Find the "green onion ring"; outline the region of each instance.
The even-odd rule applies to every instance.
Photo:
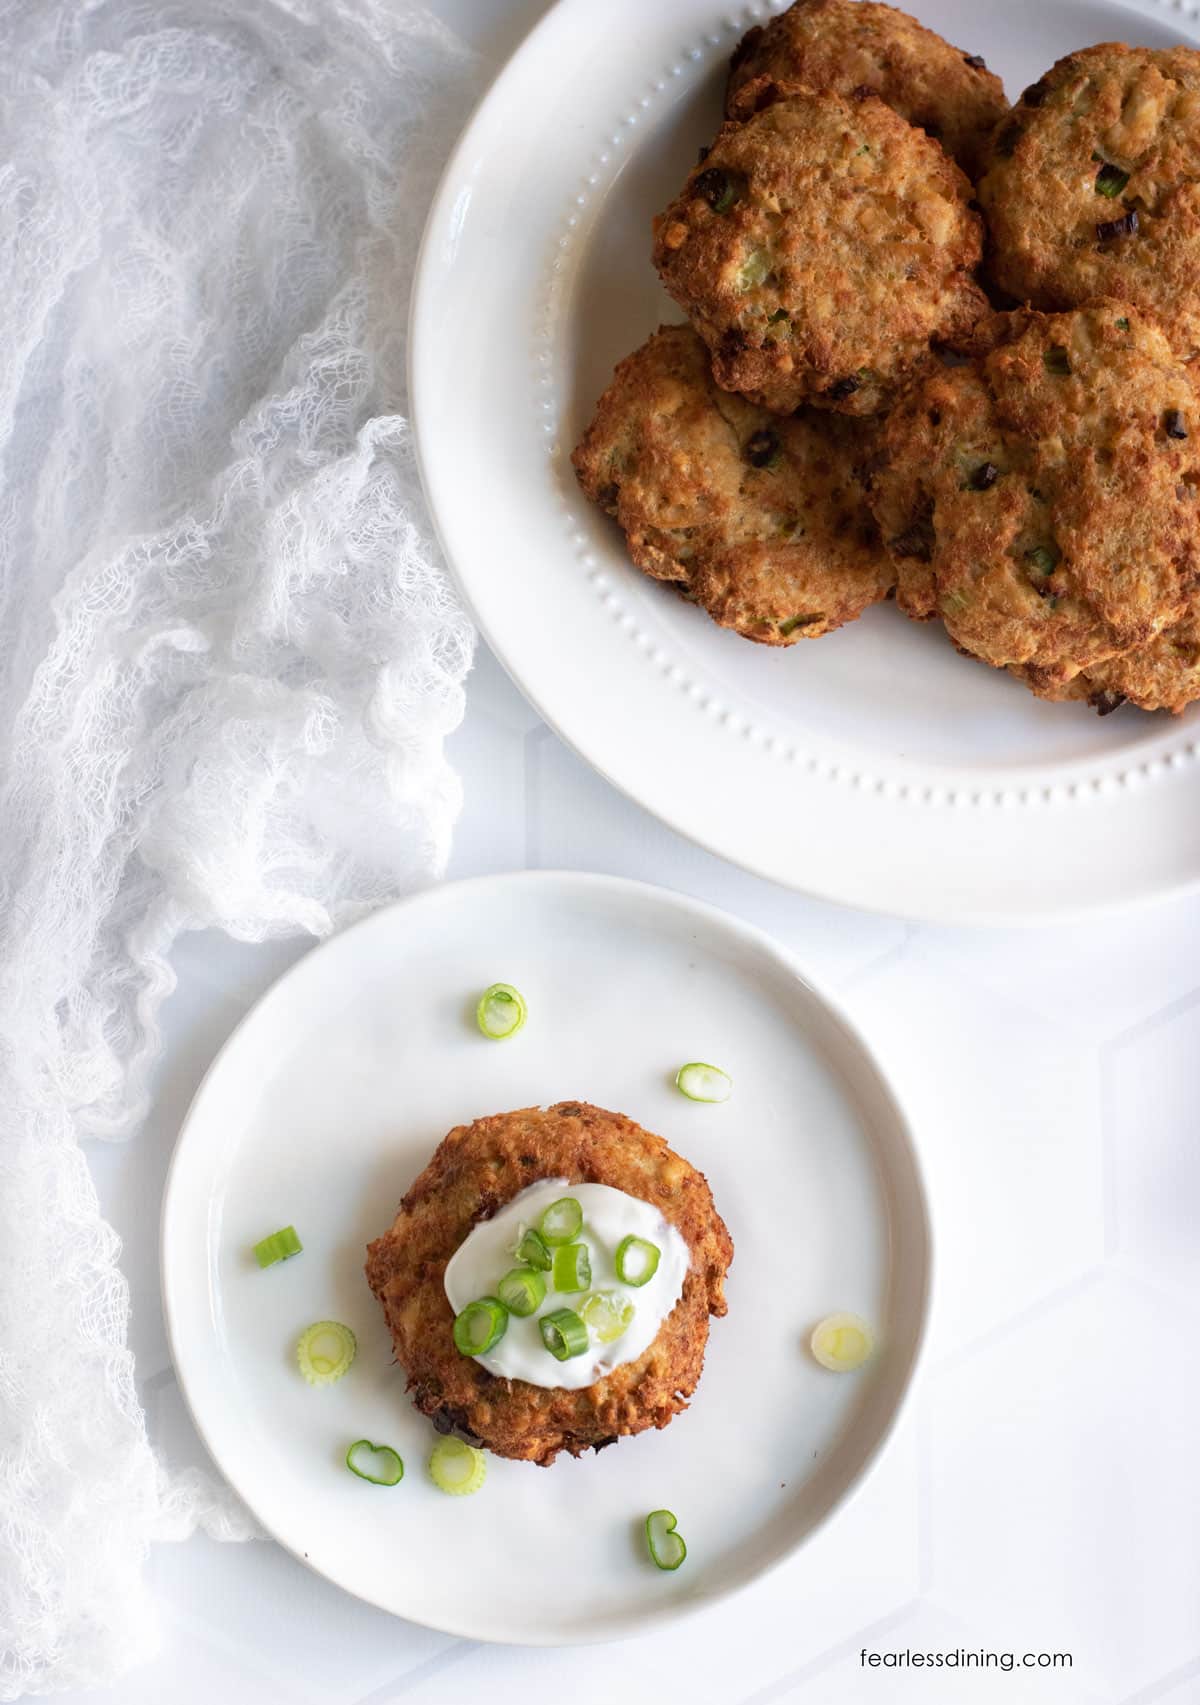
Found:
[[[326,1320],[314,1323],[305,1329],[298,1341],[296,1351],[299,1368],[308,1383],[315,1386],[331,1385],[342,1378],[354,1361],[357,1347],[355,1335],[350,1328],[339,1322]]]
[[[687,1556],[687,1546],[677,1529],[677,1519],[671,1511],[663,1509],[651,1512],[645,1519],[646,1542],[651,1560],[660,1571],[673,1572],[679,1568]]]
[[[628,1329],[636,1315],[635,1304],[615,1291],[593,1291],[580,1306],[579,1312],[595,1342],[606,1346],[617,1341]]]
[[[557,1247],[554,1252],[553,1285],[556,1291],[567,1294],[586,1291],[591,1285],[590,1253],[586,1244],[577,1242]]]
[[[625,1284],[635,1287],[642,1287],[653,1277],[659,1265],[662,1251],[653,1242],[630,1234],[624,1238],[618,1246],[613,1259],[618,1278]]]
[[[526,1003],[516,987],[497,982],[486,989],[477,1003],[476,1019],[479,1030],[488,1039],[500,1040],[512,1037],[524,1026],[527,1015]]]
[[[384,1445],[376,1445],[365,1439],[361,1439],[350,1445],[345,1458],[347,1468],[358,1477],[374,1485],[391,1486],[398,1484],[404,1476],[404,1464],[399,1454],[391,1447]]]
[[[704,1062],[690,1062],[680,1068],[675,1077],[675,1084],[685,1096],[694,1101],[708,1103],[720,1103],[728,1100],[732,1091],[732,1079],[720,1068]]]
[[[528,1266],[543,1272],[549,1271],[552,1266],[552,1253],[541,1234],[535,1228],[528,1228],[524,1232],[514,1253],[519,1261]]]
[[[510,1314],[520,1317],[532,1316],[544,1300],[546,1292],[546,1281],[543,1273],[527,1266],[519,1266],[512,1269],[501,1279],[496,1288],[497,1297]]]
[[[260,1269],[265,1269],[302,1251],[303,1246],[293,1226],[289,1225],[275,1232],[255,1245],[253,1251],[255,1258]]]
[[[486,1478],[487,1466],[485,1453],[452,1435],[440,1439],[433,1449],[428,1464],[430,1476],[440,1491],[453,1496],[472,1495],[481,1488]]]
[[[557,1200],[548,1206],[542,1215],[540,1225],[541,1237],[548,1246],[553,1247],[568,1244],[576,1239],[583,1225],[583,1212],[578,1200],[571,1196]]]
[[[585,1353],[589,1347],[589,1339],[587,1327],[577,1313],[567,1308],[561,1308],[544,1315],[539,1319],[538,1324],[544,1346],[558,1361],[564,1361]]]
[[[455,1345],[464,1356],[476,1357],[488,1353],[503,1337],[508,1325],[508,1311],[496,1297],[485,1297],[471,1302],[455,1317],[453,1332]]]

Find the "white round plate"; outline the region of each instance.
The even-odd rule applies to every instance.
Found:
[[[890,604],[822,641],[774,651],[729,634],[628,564],[617,528],[582,499],[567,459],[616,363],[661,322],[681,319],[649,264],[650,218],[674,193],[717,124],[724,67],[740,32],[784,3],[722,6],[708,0],[560,0],[499,77],[453,156],[429,219],[414,302],[411,362],[421,472],[447,555],[488,642],[544,718],[607,778],[672,826],[722,856],[781,883],[858,906],[943,921],[1020,922],[1170,893],[1200,884],[1200,717],[1147,716],[1130,708],[1101,721],[1086,706],[1042,704],[1005,676],[958,657],[939,630],[906,622]],[[1195,6],[1075,0],[919,0],[921,20],[990,62],[1013,96],[1068,50],[1107,38],[1159,46],[1196,36]]]
[[[165,1196],[162,1241],[164,1299],[175,1367],[197,1427],[220,1468],[271,1534],[323,1576],[384,1609],[456,1635],[513,1643],[554,1644],[618,1637],[712,1601],[755,1577],[802,1543],[858,1482],[886,1438],[910,1379],[925,1321],[930,1242],[922,1184],[904,1118],[861,1039],[765,936],[721,913],[657,889],[607,878],[536,873],[444,886],[376,915],[304,958],[251,1012],[208,1073],[181,1133]],[[484,1490],[460,1501],[437,1492],[424,1471],[435,1432],[410,1406],[379,1308],[362,1275],[366,1242],[390,1226],[398,1201],[448,1129],[477,1115],[580,1098],[623,1111],[661,1135],[707,1174],[736,1244],[727,1318],[713,1323],[705,1372],[690,1409],[665,1429],[547,1469],[491,1458]],[[878,1323],[882,1352],[862,1374],[838,1377],[819,1368],[805,1351],[806,1333],[826,1313],[847,1309]],[[351,1325],[359,1344],[355,1365],[335,1388],[309,1389],[297,1371],[293,1346],[305,1324],[328,1317]],[[526,1029],[503,1045],[482,1039],[473,1025],[473,1000],[493,980],[513,981],[529,1001]],[[678,1574],[659,1574],[647,1560],[638,1524],[655,1507],[675,1510],[690,1553]],[[714,1059],[734,1075],[733,1099],[719,1107],[691,1104],[671,1086],[674,1068],[692,1058]],[[407,1466],[402,1484],[385,1490],[355,1479],[343,1465],[348,1444],[362,1437],[398,1448]],[[250,1253],[255,1241],[290,1222],[305,1245],[300,1257],[259,1272]]]

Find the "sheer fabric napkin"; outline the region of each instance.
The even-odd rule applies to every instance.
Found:
[[[101,1221],[80,1138],[122,1138],[138,1125],[177,933],[215,924],[249,940],[298,930],[317,934],[441,872],[459,799],[441,744],[460,717],[473,636],[447,585],[421,501],[405,407],[405,325],[414,255],[434,178],[473,91],[474,64],[426,13],[396,0],[21,0],[0,10],[0,456],[0,1694],[0,1699],[105,1681],[142,1656],[155,1636],[140,1577],[148,1543],[204,1527],[226,1538],[246,1537],[253,1525],[227,1492],[197,1474],[172,1480],[149,1449],[126,1338],[129,1305],[115,1236]]]

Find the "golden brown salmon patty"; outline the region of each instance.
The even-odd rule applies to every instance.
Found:
[[[807,93],[776,103],[743,124],[726,124],[679,196],[655,222],[654,261],[669,292],[687,313],[712,353],[717,382],[778,413],[789,413],[806,402],[856,415],[883,412],[903,378],[929,361],[931,342],[964,334],[988,306],[972,275],[981,251],[981,221],[969,208],[970,184],[939,146],[871,95],[860,100]]]
[[[666,326],[620,365],[572,459],[583,490],[621,524],[634,563],[652,577],[675,583],[720,624],[762,643],[784,645],[830,632],[886,596],[896,581],[855,470],[870,457],[875,441],[874,425],[807,411],[792,417],[775,417],[714,384],[706,348],[690,326]]]
[[[1114,656],[1075,677],[1066,687],[1043,688],[1025,678],[1024,671],[1015,671],[1039,696],[1056,699],[1082,699],[1104,716],[1127,702],[1147,711],[1165,710],[1177,715],[1200,698],[1200,599],[1194,599],[1187,614],[1146,644]]]
[[[1195,384],[1152,321],[1128,305],[1107,302],[1066,314],[1046,315],[1027,310],[995,315],[977,328],[965,365],[940,368],[917,384],[889,419],[872,495],[882,532],[898,563],[900,604],[921,619],[939,614],[959,647],[995,666],[1022,665],[1035,686],[1060,685],[1118,652],[1147,642],[1183,616],[1200,579],[1200,410]]]
[[[1182,47],[1159,51],[1107,43],[1067,56],[1025,93],[992,141],[989,165],[978,187],[991,235],[990,269],[997,284],[1015,298],[1045,309],[1066,309],[1106,295],[1129,301],[1157,317],[1176,352],[1189,360],[1200,351],[1200,52]]]
[[[584,1103],[564,1102],[544,1110],[534,1107],[478,1120],[450,1132],[402,1200],[392,1228],[368,1247],[367,1279],[382,1306],[414,1403],[443,1433],[452,1431],[507,1457],[549,1465],[561,1449],[575,1456],[651,1427],[663,1428],[687,1405],[702,1372],[710,1315],[725,1315],[724,1281],[734,1249],[704,1177],[663,1142],[625,1117]],[[453,1344],[453,1313],[442,1284],[446,1266],[475,1224],[490,1217],[528,1185],[546,1177],[608,1185],[656,1206],[681,1234],[692,1256],[680,1299],[643,1356],[618,1367],[586,1389],[565,1390],[495,1377]]]
[[[1008,110],[1003,85],[979,56],[961,51],[902,11],[871,0],[797,0],[785,13],[747,32],[733,55],[726,99],[726,116],[740,122],[777,100],[805,88],[830,91],[847,97],[863,89],[876,95],[901,116],[936,139],[972,177],[991,131]]]

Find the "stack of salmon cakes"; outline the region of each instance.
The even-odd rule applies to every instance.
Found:
[[[907,15],[875,0],[802,0],[744,37],[731,60],[724,123],[676,196],[654,221],[653,262],[687,324],[665,326],[620,364],[572,458],[585,493],[618,520],[635,563],[745,637],[778,647],[824,636],[888,597],[913,620],[939,619],[959,652],[1004,671],[1045,699],[1178,711],[1200,696],[1200,168],[1200,51],[1105,44],[1068,55],[1008,107],[1001,84],[977,54],[954,47]]]

